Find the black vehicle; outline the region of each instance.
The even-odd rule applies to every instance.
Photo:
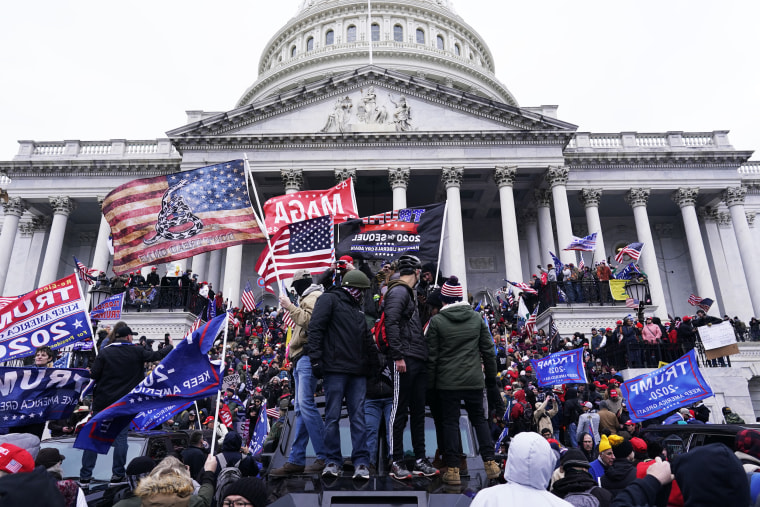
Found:
[[[715,443],[723,443],[735,452],[735,437],[738,432],[744,429],[752,429],[760,431],[760,425],[754,424],[737,425],[729,424],[675,424],[673,425],[651,425],[642,430],[642,438],[647,439],[655,438],[662,441],[669,457],[684,453],[697,447]]]
[[[458,486],[448,485],[442,482],[441,476],[431,478],[415,477],[409,480],[397,480],[388,476],[388,465],[389,459],[386,435],[382,428],[378,440],[378,471],[367,480],[352,479],[354,469],[348,458],[344,462],[342,477],[336,478],[323,478],[318,474],[305,474],[286,477],[268,477],[267,482],[273,507],[295,506],[302,507],[342,505],[445,506],[468,506],[478,491],[497,482],[488,480],[478,449],[476,436],[465,413],[460,416],[460,435],[468,470],[461,477],[462,484]],[[287,460],[295,432],[295,411],[289,411],[285,417],[279,440],[265,447],[262,457],[265,472],[283,466]],[[343,456],[351,456],[351,443],[348,417],[344,407],[340,423],[341,447]],[[435,429],[432,418],[428,412],[425,423],[425,443],[428,454],[432,455],[437,446]],[[404,447],[406,456],[413,456],[409,427],[404,432]],[[310,464],[316,457],[310,442],[306,450],[306,463]],[[409,457],[407,465],[411,467],[413,458]],[[505,456],[497,456],[497,461],[503,460]],[[318,399],[318,406],[322,407],[322,399]]]

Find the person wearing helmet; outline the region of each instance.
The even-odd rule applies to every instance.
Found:
[[[308,347],[313,376],[323,379],[323,386],[325,393],[324,441],[326,464],[321,475],[328,477],[340,476],[344,459],[341,453],[339,426],[342,402],[345,397],[349,419],[352,447],[351,459],[355,469],[353,479],[369,479],[369,454],[366,444],[366,431],[364,413],[364,403],[366,391],[366,376],[369,369],[373,344],[362,306],[363,292],[371,286],[367,276],[359,270],[351,270],[344,275],[340,286],[332,287],[317,299],[308,328]]]
[[[390,475],[397,479],[408,479],[415,475],[432,476],[439,475],[439,470],[432,466],[426,456],[424,429],[426,400],[428,347],[423,332],[414,287],[419,283],[422,265],[419,259],[412,255],[402,255],[397,261],[397,271],[400,275],[399,279],[390,281],[383,303],[383,309],[385,316],[385,327],[393,366],[394,396],[390,419],[391,433],[390,445],[392,456]],[[404,463],[403,433],[407,420],[409,416],[412,442],[416,462],[410,471]]]

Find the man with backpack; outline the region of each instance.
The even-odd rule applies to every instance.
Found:
[[[514,402],[510,414],[510,437],[513,438],[518,434],[524,432],[529,432],[533,430],[533,409],[531,405],[526,399],[526,395],[524,389],[520,389],[514,392]]]
[[[553,484],[551,492],[576,507],[610,507],[612,500],[612,494],[597,485],[589,472],[590,464],[580,449],[569,449],[562,457],[560,463],[561,469],[564,473],[564,477]]]
[[[221,501],[225,496],[225,490],[227,486],[233,483],[242,477],[250,477],[258,475],[259,471],[258,465],[253,456],[247,454],[247,449],[242,447],[242,437],[234,431],[230,431],[225,437],[222,446],[222,451],[216,455],[217,464],[216,471],[216,482],[215,498],[217,501],[217,505],[221,505]]]

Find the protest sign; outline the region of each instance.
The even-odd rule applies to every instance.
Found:
[[[87,310],[76,275],[73,274],[23,295],[0,310],[0,362],[34,356],[36,348],[47,346],[58,349],[93,336]]]
[[[552,386],[550,385],[569,383],[587,383],[586,374],[583,362],[583,348],[562,352],[558,352],[537,360],[531,360],[538,382],[539,387]]]
[[[64,419],[70,416],[79,403],[80,395],[90,382],[90,374],[88,370],[80,369],[20,367],[0,367],[0,426],[7,427],[38,423],[43,423],[48,420]]]
[[[707,359],[713,359],[739,353],[739,350],[733,326],[727,321],[717,324],[696,327],[700,336],[705,352]]]
[[[230,387],[236,388],[240,382],[240,374],[231,374],[223,378],[222,389],[226,389]]]
[[[623,395],[627,402],[630,418],[635,422],[639,422],[666,414],[681,407],[687,406],[699,400],[712,396],[713,392],[699,371],[696,352],[693,348],[692,350],[675,361],[667,365],[624,382],[621,388]]]
[[[125,293],[123,291],[122,293],[109,297],[96,306],[90,313],[90,318],[93,320],[120,320],[122,311]]]

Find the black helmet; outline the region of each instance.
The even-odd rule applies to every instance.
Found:
[[[361,289],[366,289],[370,288],[370,283],[369,279],[365,274],[358,270],[351,270],[344,275],[342,279],[342,287],[351,287]]]
[[[411,274],[418,269],[422,268],[421,262],[419,258],[413,255],[405,254],[400,257],[396,262],[397,266],[397,271],[402,275],[406,275]]]

